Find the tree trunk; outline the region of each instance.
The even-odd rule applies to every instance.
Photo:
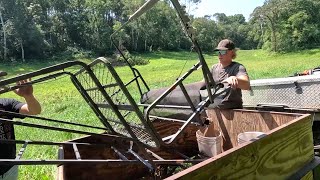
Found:
[[[276,53],[277,51],[277,41],[275,29],[274,23],[272,22],[271,24],[272,28],[272,32],[273,42],[274,40],[273,45],[273,49]]]
[[[3,35],[3,46],[4,44],[3,48],[4,48],[3,60],[6,61],[7,57],[7,46],[6,35],[6,31],[4,22],[2,14],[2,7],[0,4],[0,20],[2,25]]]
[[[135,46],[135,50],[139,49],[138,48],[139,35],[140,35],[138,31],[136,35]]]
[[[146,39],[144,45],[145,49],[144,47],[146,53],[147,49],[147,41]]]
[[[24,47],[22,41],[23,40],[20,40],[21,54],[22,61],[25,62],[25,56]]]
[[[131,32],[132,45],[132,49],[135,51],[136,51],[135,47],[134,43],[135,45],[134,32],[133,28],[132,27]]]
[[[273,51],[277,52],[277,41],[276,34],[276,30],[274,22],[270,17],[266,15],[266,16],[270,22],[271,24],[272,37]]]

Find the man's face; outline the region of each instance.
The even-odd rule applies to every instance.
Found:
[[[218,56],[220,63],[228,63],[232,61],[233,53],[233,51],[231,50],[219,50],[218,52]]]

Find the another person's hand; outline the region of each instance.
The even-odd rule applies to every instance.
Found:
[[[228,83],[231,87],[231,88],[235,89],[238,88],[238,84],[239,84],[238,80],[236,76],[231,76],[229,77],[223,81],[221,82],[224,83]]]
[[[22,97],[27,97],[31,95],[33,95],[33,89],[32,85],[24,85],[24,84],[29,82],[32,80],[30,79],[26,80],[22,80],[18,82],[17,81],[17,85],[22,85],[22,86],[14,91],[16,94]]]

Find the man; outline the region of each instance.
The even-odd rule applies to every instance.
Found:
[[[33,94],[33,87],[30,85],[26,86],[22,86],[14,92],[25,99],[25,103],[20,102],[14,99],[10,99],[0,98],[0,110],[8,111],[18,113],[30,115],[35,115],[41,113],[41,108],[40,104]],[[0,165],[0,180],[8,180],[17,179],[18,175],[18,167],[14,166]],[[14,128],[13,123],[3,122],[0,121],[0,141],[5,139],[10,140],[15,140]],[[0,144],[0,159],[14,159],[16,154],[16,144]],[[13,119],[13,117],[2,115],[0,111],[0,117],[7,119]],[[17,83],[18,85],[22,85],[28,82],[28,80],[24,80]]]
[[[231,92],[222,100],[222,104],[217,107],[224,109],[229,109],[242,108],[242,95],[241,90],[250,90],[250,85],[249,78],[245,67],[241,64],[233,61],[236,57],[236,52],[238,49],[232,41],[228,39],[223,39],[214,50],[218,53],[219,63],[213,65],[211,71],[213,79],[216,83],[228,83],[231,87]]]

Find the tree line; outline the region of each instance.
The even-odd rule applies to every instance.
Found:
[[[2,62],[19,59],[23,60],[33,58],[47,58],[59,54],[76,52],[80,51],[97,55],[104,55],[113,53],[115,49],[111,43],[110,36],[113,32],[119,29],[121,25],[128,20],[129,16],[133,13],[143,4],[145,0],[13,0],[0,0],[0,44],[0,58]],[[191,17],[192,24],[195,28],[198,41],[204,51],[212,51],[214,47],[221,39],[230,38],[242,49],[264,49],[277,52],[285,52],[318,47],[320,46],[320,0],[266,0],[263,6],[257,8],[252,12],[250,20],[246,20],[242,14],[228,16],[223,13],[214,13],[201,17]],[[157,2],[155,7],[150,10],[138,19],[131,23],[118,33],[116,37],[117,45],[122,46],[131,51],[142,52],[160,50],[190,50],[191,44],[184,34],[175,11],[168,0]],[[183,0],[182,3],[195,7],[201,0]]]

